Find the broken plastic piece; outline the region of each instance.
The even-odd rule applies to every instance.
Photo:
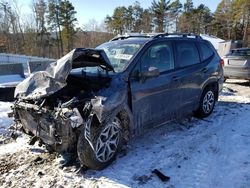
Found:
[[[30,139],[29,144],[30,145],[34,145],[35,143],[38,139],[38,137],[34,136]]]
[[[169,181],[170,179],[170,177],[164,175],[163,173],[156,169],[155,169],[151,172],[157,175],[163,182]]]

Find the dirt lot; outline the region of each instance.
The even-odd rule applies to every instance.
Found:
[[[70,161],[70,156],[62,156],[56,153],[50,154],[42,147],[28,145],[28,137],[20,133],[16,137],[16,141],[11,138],[11,133],[6,130],[14,121],[6,116],[10,109],[11,103],[0,102],[0,187],[165,187],[175,188],[184,187],[230,187],[234,188],[237,187],[246,188],[250,187],[250,152],[249,148],[250,142],[250,82],[237,80],[228,80],[224,88],[214,112],[211,116],[205,119],[201,120],[195,118],[187,119],[162,126],[148,131],[143,135],[135,140],[131,141],[128,152],[119,158],[111,165],[102,171],[81,171],[77,160]],[[163,182],[151,171],[157,169],[171,178],[168,182]]]

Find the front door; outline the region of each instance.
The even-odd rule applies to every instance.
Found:
[[[146,71],[157,68],[161,74],[156,77],[141,79],[143,78],[136,79],[133,77],[130,78],[130,84],[132,100],[132,109],[134,117],[137,125],[142,126],[151,126],[159,124],[164,122],[174,117],[179,107],[179,101],[180,93],[178,92],[179,86],[179,82],[176,78],[175,71],[174,58],[172,44],[168,42],[152,44],[145,52],[142,56],[136,67],[134,71],[139,73],[141,75]]]

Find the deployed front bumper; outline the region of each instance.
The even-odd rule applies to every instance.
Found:
[[[14,109],[15,119],[21,123],[25,132],[37,137],[44,143],[49,146],[53,148],[53,150],[60,152],[71,152],[76,149],[77,139],[77,129],[78,125],[82,124],[84,122],[73,122],[71,118],[64,115],[67,113],[66,110],[60,109],[53,110],[48,110],[47,108],[36,105],[23,102],[15,102]],[[73,113],[70,115],[73,116]]]

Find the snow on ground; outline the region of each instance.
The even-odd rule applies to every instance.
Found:
[[[145,131],[145,134],[137,138],[132,141],[126,154],[117,158],[115,162],[105,169],[101,171],[96,171],[90,170],[83,172],[76,172],[79,168],[79,163],[75,162],[69,166],[63,166],[66,157],[62,157],[57,154],[50,154],[42,147],[36,146],[28,146],[26,136],[20,135],[17,140],[10,143],[0,143],[0,187],[36,187],[108,187],[141,187],[198,188],[249,188],[250,186],[250,113],[250,82],[235,80],[229,80],[224,86],[223,91],[212,115],[205,119],[201,120],[194,118],[186,119],[181,121],[168,124],[160,127]],[[14,120],[7,117],[7,113],[10,109],[11,103],[0,102],[0,135],[6,135],[6,130]],[[171,178],[168,182],[163,182],[151,172],[155,169],[157,169]]]
[[[11,112],[11,108],[9,107],[13,104],[12,103],[2,102],[0,100],[0,143],[3,142],[6,136],[7,133],[8,135],[8,130],[7,132],[6,128],[10,127],[11,124],[13,124],[13,120],[9,118],[8,119],[8,115],[7,113]]]

